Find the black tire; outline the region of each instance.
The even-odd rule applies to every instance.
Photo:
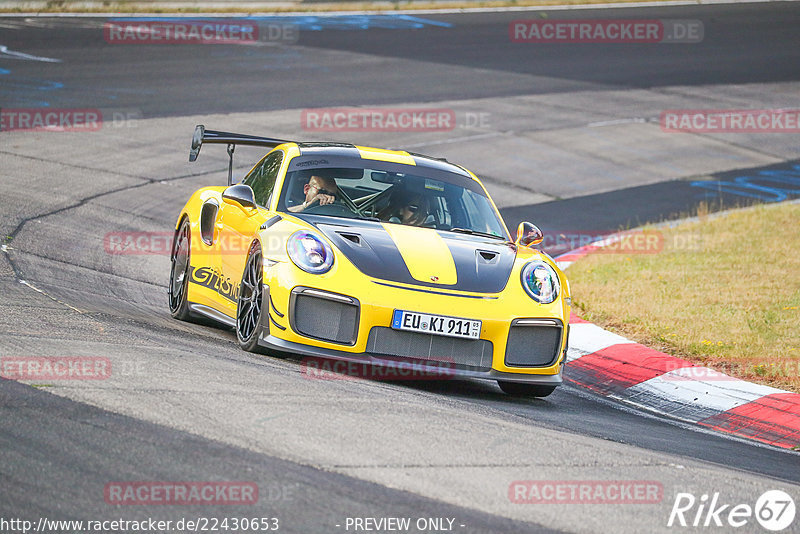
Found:
[[[171,268],[168,292],[170,313],[174,318],[184,321],[192,320],[191,314],[188,307],[187,296],[189,280],[189,274],[191,255],[191,232],[188,218],[184,218],[174,236],[171,254]]]
[[[509,395],[524,397],[536,397],[541,398],[546,397],[552,393],[556,388],[557,386],[524,383],[504,381],[498,380],[498,384],[502,391]]]
[[[258,345],[258,341],[263,330],[261,323],[262,318],[264,298],[263,275],[263,265],[260,244],[255,242],[249,251],[242,278],[239,297],[237,302],[236,325],[237,340],[241,348],[245,351],[266,354],[266,350]]]

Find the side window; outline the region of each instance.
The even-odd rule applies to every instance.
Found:
[[[274,187],[283,158],[283,154],[280,150],[268,155],[242,182],[253,189],[256,203],[261,206],[267,206]]]

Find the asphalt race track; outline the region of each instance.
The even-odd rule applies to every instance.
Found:
[[[326,139],[407,149],[460,162],[482,176],[510,227],[529,219],[551,232],[575,236],[690,215],[702,201],[715,209],[800,196],[800,152],[795,133],[669,133],[658,125],[661,111],[674,109],[796,109],[800,83],[800,4],[774,3],[567,11],[261,18],[261,24],[292,24],[300,38],[252,45],[120,44],[103,39],[103,18],[0,17],[0,112],[32,108],[101,110],[103,127],[90,132],[16,130],[5,123],[0,136],[0,228],[5,236],[0,264],[0,357],[69,356],[107,358],[113,371],[108,379],[35,383],[0,379],[0,532],[19,532],[1,520],[118,519],[279,518],[280,532],[313,533],[357,532],[352,518],[412,517],[411,530],[375,529],[371,532],[664,532],[690,529],[667,525],[677,494],[718,495],[719,504],[754,504],[766,490],[780,489],[800,500],[800,455],[717,434],[601,398],[568,383],[544,400],[513,399],[489,382],[328,380],[311,379],[297,359],[278,359],[241,352],[231,331],[172,320],[166,303],[168,252],[116,255],[106,248],[108,232],[171,232],[179,209],[194,189],[226,180],[224,148],[208,146],[195,164],[186,162],[193,125],[301,140]],[[643,44],[539,44],[510,42],[509,22],[519,19],[608,19],[612,18],[701,20],[705,32],[701,43]],[[122,505],[110,503],[103,490],[124,481],[247,481],[260,489],[255,505]],[[656,503],[517,504],[508,490],[518,480],[649,482],[662,488]],[[452,113],[453,127],[415,131],[321,131],[303,119],[303,111],[355,106],[442,109]],[[240,177],[260,155],[256,149],[239,148],[234,173]],[[752,516],[744,528],[702,526],[692,531],[764,532]],[[783,532],[800,532],[799,519]]]

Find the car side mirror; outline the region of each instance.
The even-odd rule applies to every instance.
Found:
[[[224,202],[238,206],[245,211],[256,208],[254,193],[250,186],[242,184],[238,184],[227,187],[222,194],[222,198]]]
[[[517,244],[523,246],[531,246],[540,244],[544,239],[543,234],[539,228],[530,222],[523,222],[518,225],[516,240]]]

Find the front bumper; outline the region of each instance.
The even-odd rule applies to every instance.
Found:
[[[258,344],[268,349],[300,355],[387,367],[419,367],[425,370],[442,369],[445,378],[456,377],[511,381],[547,385],[561,384],[568,337],[568,327],[561,319],[560,304],[549,306],[510,306],[498,296],[477,299],[442,295],[420,296],[418,292],[402,288],[388,288],[381,284],[375,285],[368,291],[335,292],[328,288],[303,284],[288,288],[279,283],[265,287],[263,309],[270,311],[262,316],[262,333]],[[393,309],[425,310],[430,313],[480,318],[483,325],[479,344],[447,337],[422,334],[411,335],[430,338],[429,342],[417,337],[399,350],[396,337],[407,334],[390,328]],[[508,356],[536,343],[536,337],[515,338],[517,343],[511,343],[513,331],[527,330],[530,326],[551,331],[549,356],[535,365],[522,365]],[[313,334],[313,322],[333,318],[332,334],[327,337]],[[323,299],[327,292],[330,299],[318,307],[299,303],[304,294]],[[298,309],[325,309],[310,320],[298,316]],[[337,307],[354,310],[339,314],[334,311]],[[509,308],[519,310],[519,315],[510,315]],[[531,310],[543,312],[532,318]],[[348,322],[338,317],[349,316]]]
[[[419,360],[404,361],[399,359],[390,359],[379,355],[368,353],[355,353],[332,349],[312,346],[285,340],[266,333],[259,338],[259,345],[271,350],[289,353],[309,358],[323,358],[382,367],[399,368],[406,370],[417,370],[429,377],[438,368],[431,362],[423,362]],[[510,373],[491,369],[487,371],[477,371],[445,365],[438,367],[441,379],[454,378],[473,378],[558,386],[563,382],[563,359],[556,374],[547,375]]]

